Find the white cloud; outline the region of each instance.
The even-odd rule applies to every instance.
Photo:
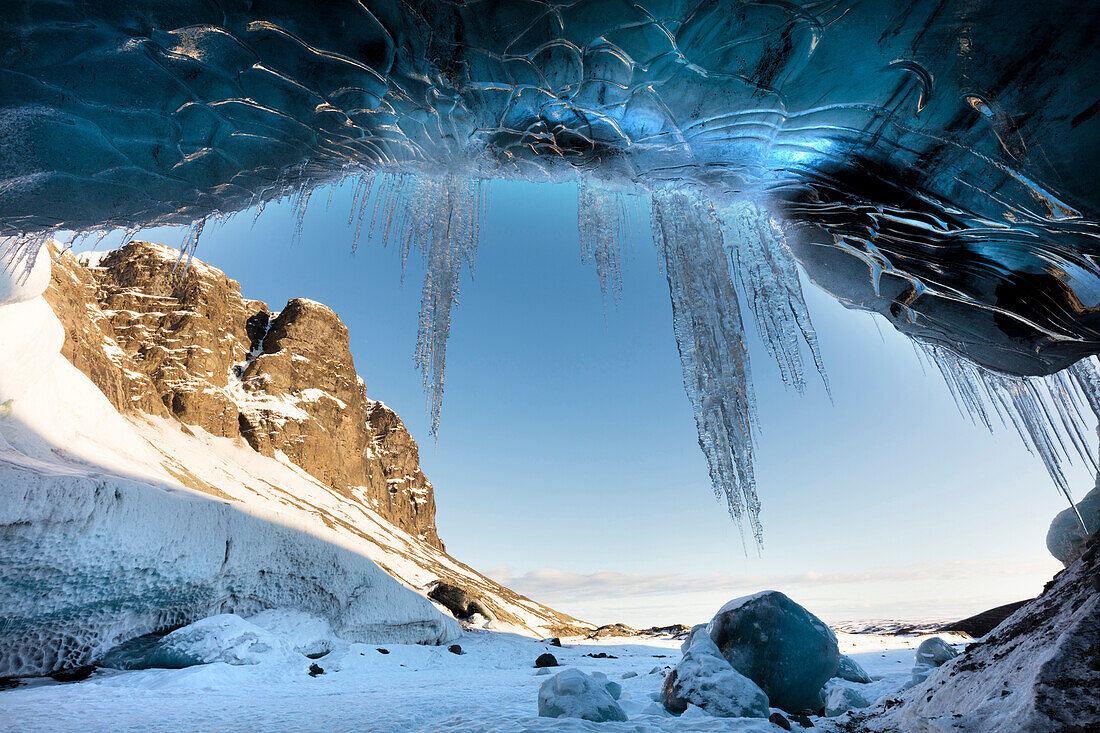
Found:
[[[1036,594],[1052,573],[1050,562],[1005,560],[918,564],[857,572],[740,576],[722,573],[694,576],[675,573],[629,574],[606,570],[586,574],[552,568],[540,568],[517,575],[508,567],[493,568],[488,574],[509,587],[566,612],[599,623],[621,621],[637,626],[706,620],[724,601],[764,589],[779,589],[825,619],[833,621],[876,618],[959,617]]]

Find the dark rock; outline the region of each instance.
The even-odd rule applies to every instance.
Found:
[[[543,653],[535,660],[535,668],[552,667],[557,667],[559,664],[555,656],[549,653]]]
[[[814,724],[809,717],[803,714],[790,714],[790,720],[799,724],[803,728],[809,728],[814,727]]]
[[[543,640],[543,643],[551,645],[551,646],[560,647],[562,646],[560,639],[557,637],[550,637]]]
[[[967,618],[939,627],[937,631],[943,633],[964,633],[976,639],[983,637],[990,632],[1017,610],[1028,603],[1030,599],[1000,606]]]
[[[11,689],[18,687],[21,683],[18,679],[11,677],[0,677],[0,691]]]
[[[488,612],[479,600],[471,597],[466,589],[444,582],[436,582],[431,588],[428,594],[429,598],[439,603],[448,609],[456,619],[469,620],[475,615],[479,615],[492,619],[493,615]]]
[[[637,630],[622,623],[615,623],[601,626],[588,634],[587,638],[592,639],[627,636],[634,636],[638,634]]]
[[[82,665],[82,666],[56,671],[49,676],[58,682],[78,682],[87,679],[98,668],[94,665]]]
[[[388,649],[382,648],[377,648],[376,651],[382,654],[388,654],[390,653]]]
[[[582,656],[598,659],[617,659],[616,655],[611,655],[604,652],[597,653],[588,653]]]
[[[658,627],[651,627],[637,631],[637,634],[641,636],[668,636],[677,639],[685,638],[692,628],[681,624],[673,624],[673,625]]]
[[[769,717],[769,722],[774,724],[785,730],[790,731],[792,730],[792,725],[782,713],[774,712]]]
[[[822,621],[783,594],[776,591],[767,591],[728,603],[716,614],[709,627],[710,636],[732,667],[764,689],[773,707],[789,712],[822,709],[824,705],[823,684],[837,672],[840,655],[835,635]]]
[[[308,673],[310,677],[315,677],[324,674],[325,670],[317,664],[314,663],[310,665]]]
[[[461,655],[464,653],[461,646],[457,644],[454,644],[448,647],[448,651],[456,655]]]

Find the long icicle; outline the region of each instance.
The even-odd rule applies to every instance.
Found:
[[[674,331],[681,359],[685,389],[693,407],[700,446],[706,457],[715,495],[725,498],[732,516],[742,525],[747,520],[758,547],[763,547],[752,455],[753,449],[752,427],[756,421],[748,354],[744,342],[742,319],[734,286],[729,273],[720,224],[712,204],[700,193],[663,189],[652,194],[651,218],[654,240],[663,257],[672,302]]]

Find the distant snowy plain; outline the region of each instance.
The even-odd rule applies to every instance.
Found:
[[[188,730],[217,731],[486,731],[779,731],[765,719],[716,719],[693,707],[681,717],[669,716],[653,698],[660,691],[664,673],[680,660],[679,640],[663,638],[621,638],[590,641],[565,639],[561,649],[521,635],[470,629],[458,641],[464,652],[459,656],[440,646],[342,644],[318,660],[275,658],[244,666],[215,663],[171,670],[114,671],[103,668],[81,683],[56,683],[47,679],[0,693],[0,730],[61,732]],[[537,688],[549,677],[537,674],[533,660],[547,650],[563,665],[589,673],[598,671],[624,686],[620,703],[630,721],[598,724],[575,719],[553,719],[537,717]],[[857,687],[869,701],[896,691],[910,678],[916,648],[925,637],[842,633],[837,633],[841,651],[852,656],[876,680],[867,685],[830,681]],[[293,644],[298,630],[291,624],[271,630]],[[835,729],[832,719],[814,718],[817,729]],[[325,670],[313,678],[307,672],[314,662]],[[585,657],[601,652],[616,658]],[[629,671],[638,676],[621,679]]]

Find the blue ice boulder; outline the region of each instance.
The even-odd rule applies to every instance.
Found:
[[[1050,526],[1046,538],[1047,547],[1051,554],[1067,567],[1083,553],[1087,539],[1100,528],[1100,476],[1098,476],[1097,485],[1079,502],[1075,505],[1076,511],[1068,508],[1056,515]],[[1084,529],[1080,526],[1083,519]]]
[[[858,683],[869,683],[873,681],[861,666],[847,655],[841,655],[835,677],[848,681]]]
[[[911,680],[907,685],[911,687],[923,682],[935,668],[941,666],[958,654],[954,649],[939,637],[932,637],[922,642],[917,648]]]
[[[826,697],[825,712],[826,717],[837,717],[851,710],[868,707],[869,703],[859,691],[851,687],[839,686],[831,689]]]
[[[836,637],[826,624],[782,593],[775,591],[764,592],[730,601],[712,619],[709,629],[710,637],[733,668],[756,683],[767,695],[772,705],[792,713],[821,710],[824,705],[823,684],[837,673],[840,655]]]
[[[770,713],[768,696],[755,683],[735,670],[724,657],[704,629],[704,633],[692,634],[692,645],[685,652],[679,664],[666,678],[661,693],[661,702],[670,713],[683,714],[691,703],[713,716],[739,718],[747,717],[766,718]]]
[[[558,673],[541,684],[538,696],[538,713],[540,717],[561,718],[578,718],[594,722],[627,721],[627,716],[607,688],[608,681],[602,674],[599,678],[585,674],[577,669],[570,668]]]

